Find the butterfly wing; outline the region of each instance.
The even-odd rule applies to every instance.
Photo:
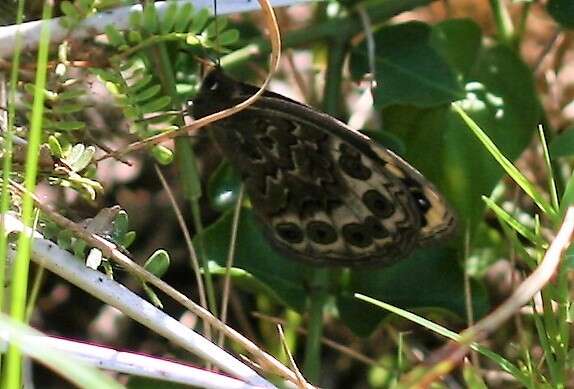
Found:
[[[317,263],[352,265],[368,263],[389,264],[409,254],[418,243],[431,239],[438,230],[444,235],[451,229],[450,223],[443,220],[451,214],[438,192],[413,168],[397,156],[333,118],[307,106],[273,93],[267,93],[254,104],[231,117],[215,122],[210,131],[226,157],[241,174],[255,212],[273,243],[288,254]],[[201,117],[239,103],[252,94],[254,87],[234,81],[217,71],[209,74],[193,104],[193,116]]]

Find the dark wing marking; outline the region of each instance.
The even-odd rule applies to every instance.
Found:
[[[256,103],[245,110],[212,125],[212,134],[225,155],[242,175],[255,212],[273,242],[281,249],[294,256],[315,262],[348,265],[367,263],[390,263],[407,255],[417,245],[443,237],[454,229],[454,217],[444,199],[422,175],[399,157],[330,116],[277,94],[268,91]],[[198,118],[234,105],[244,100],[254,93],[255,87],[229,79],[218,70],[208,75],[193,106],[193,115]]]

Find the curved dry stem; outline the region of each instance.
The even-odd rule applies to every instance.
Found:
[[[270,67],[269,72],[259,90],[249,98],[233,107],[215,113],[196,120],[191,124],[174,131],[160,134],[153,136],[141,141],[135,142],[129,145],[125,149],[101,157],[98,161],[113,157],[118,158],[129,153],[154,145],[179,136],[190,135],[195,131],[206,126],[211,123],[225,118],[245,109],[254,103],[265,91],[273,75],[277,70],[280,58],[281,50],[281,38],[279,28],[275,14],[269,0],[258,0],[269,32],[269,38],[271,43],[272,51],[270,55]]]
[[[433,364],[432,368],[421,376],[413,377],[421,372],[417,371],[407,375],[401,383],[410,387],[425,387],[436,380],[442,375],[447,374],[461,362],[469,350],[469,345],[473,342],[479,342],[498,329],[501,325],[515,314],[535,296],[551,279],[560,265],[562,254],[570,245],[574,231],[574,207],[570,207],[567,211],[561,226],[556,236],[552,242],[539,266],[516,289],[513,294],[490,314],[461,333],[461,342],[451,341],[431,355],[426,364]]]

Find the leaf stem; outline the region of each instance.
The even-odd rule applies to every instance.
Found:
[[[308,333],[305,348],[305,355],[303,367],[304,376],[312,383],[317,384],[320,376],[321,364],[321,341],[323,330],[323,316],[324,308],[328,295],[328,291],[327,287],[329,280],[330,271],[327,269],[317,269],[313,274],[311,282],[311,289],[309,310],[309,316]]]
[[[507,9],[504,3],[500,0],[490,0],[490,4],[491,8],[497,28],[497,34],[499,42],[506,45],[512,49],[516,49],[516,45],[517,41],[516,38],[513,24]]]

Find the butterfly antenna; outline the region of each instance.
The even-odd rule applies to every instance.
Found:
[[[377,87],[375,59],[375,51],[376,53],[375,40],[373,34],[373,30],[371,21],[369,16],[362,3],[356,8],[361,20],[361,21],[365,35],[367,47],[369,72],[368,79],[371,84],[371,89],[375,89]]]
[[[219,40],[219,33],[217,5],[217,0],[213,0],[214,20],[215,28],[216,32],[215,47],[216,53],[218,53],[220,49]],[[219,69],[220,65],[220,59],[218,55],[216,61],[216,65]]]

